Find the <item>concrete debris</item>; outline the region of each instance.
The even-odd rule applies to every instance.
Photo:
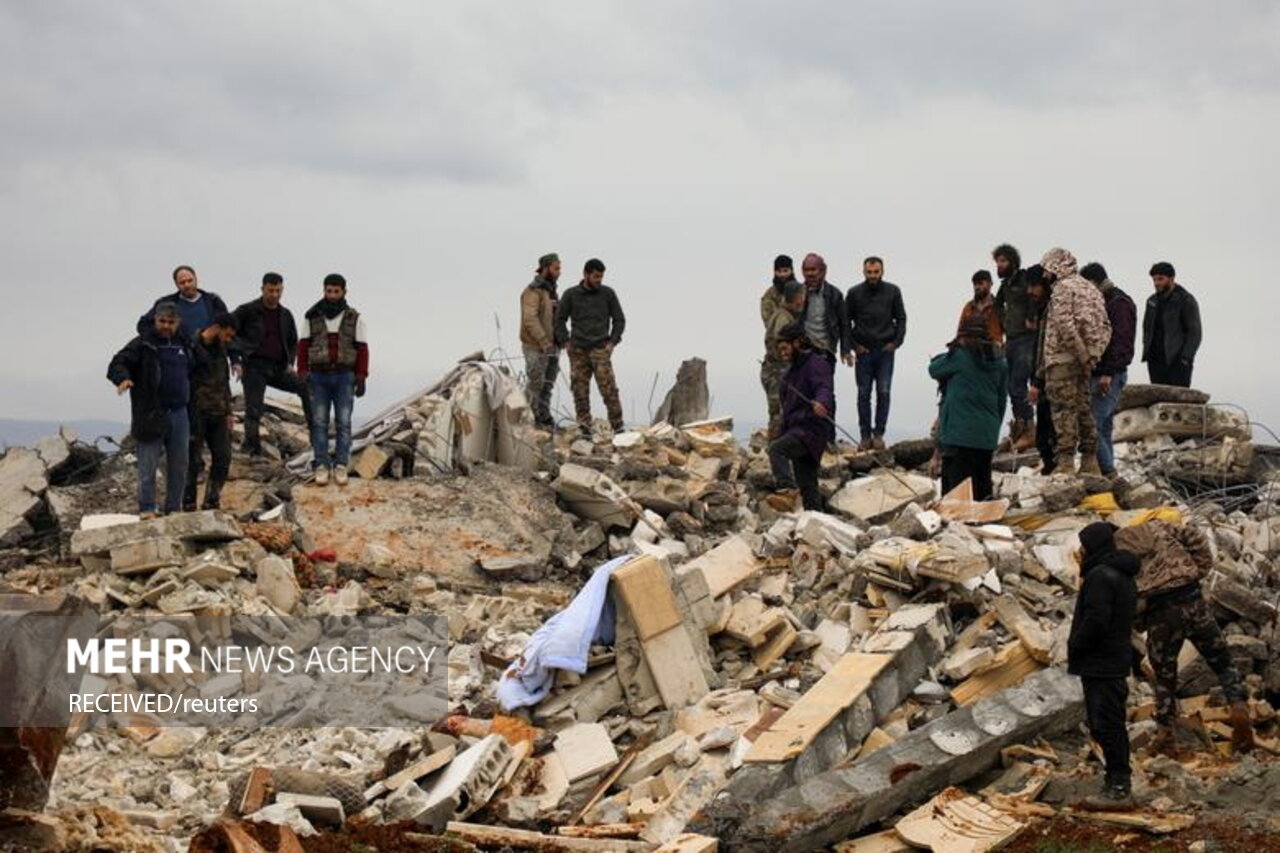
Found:
[[[175,728],[145,714],[75,721],[69,729],[0,729],[0,805],[49,811],[23,823],[21,833],[65,845],[69,809],[104,809],[132,832],[176,850],[186,838],[231,849],[300,849],[299,836],[326,841],[375,830],[392,834],[360,843],[372,848],[431,843],[552,850],[814,850],[988,850],[1067,803],[1058,790],[1096,777],[1078,733],[1080,688],[1060,667],[1079,577],[1074,555],[1082,527],[1101,517],[1121,526],[1157,519],[1195,525],[1209,535],[1217,564],[1201,584],[1249,690],[1259,755],[1231,763],[1229,713],[1209,664],[1189,647],[1180,664],[1181,716],[1212,756],[1202,766],[1138,757],[1135,777],[1177,809],[1118,827],[1147,831],[1203,809],[1248,807],[1260,827],[1280,810],[1264,790],[1280,765],[1280,573],[1280,450],[1253,444],[1245,422],[1191,390],[1128,385],[1117,420],[1117,478],[1041,477],[1029,455],[999,454],[993,500],[976,502],[967,483],[941,499],[926,473],[932,442],[904,442],[873,454],[840,444],[824,457],[822,479],[832,512],[782,512],[767,500],[775,488],[761,433],[739,442],[731,421],[711,415],[703,361],[686,361],[654,425],[592,438],[534,430],[525,398],[506,369],[470,356],[439,382],[379,414],[357,432],[352,482],[342,489],[298,485],[307,437],[300,408],[272,403],[262,427],[275,456],[236,459],[221,510],[140,521],[130,509],[132,464],[123,454],[99,460],[66,434],[0,457],[0,557],[9,589],[35,601],[53,590],[98,608],[100,624],[81,626],[85,636],[148,636],[234,644],[318,644],[322,628],[353,627],[361,613],[397,636],[408,612],[447,615],[448,703],[425,692],[348,699],[395,714],[404,728]],[[538,630],[568,607],[597,566],[622,558],[601,591],[600,621],[568,668],[550,669],[545,698],[512,717],[496,713],[500,673],[521,665]],[[195,684],[153,673],[126,687],[207,697],[258,686],[252,673],[220,673]],[[1153,738],[1153,688],[1133,680],[1130,723],[1136,746]],[[983,774],[1002,761],[1010,766],[998,782]]]

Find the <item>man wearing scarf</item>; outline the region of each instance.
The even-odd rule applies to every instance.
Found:
[[[368,347],[363,317],[346,302],[347,287],[345,277],[332,272],[324,278],[324,297],[305,313],[309,334],[298,342],[297,373],[307,383],[312,403],[313,418],[311,429],[315,483],[321,486],[328,485],[331,471],[337,485],[346,485],[351,445],[351,421],[354,399],[365,393],[369,364]],[[333,455],[329,453],[328,433],[331,408],[335,419],[336,443]]]
[[[556,253],[548,253],[539,258],[535,278],[523,290],[520,301],[521,309],[520,337],[525,359],[526,395],[533,412],[536,426],[546,429],[555,427],[550,407],[555,384],[559,371],[559,349],[554,338],[554,317],[558,300],[557,285],[561,270],[561,261]]]
[[[794,276],[792,259],[786,255],[778,255],[774,262],[774,272],[772,282],[760,299],[760,311],[765,330],[765,353],[761,369],[761,382],[766,393],[769,424],[767,436],[770,441],[777,437],[781,414],[779,383],[782,373],[787,369],[787,363],[776,353],[777,332],[803,314],[804,290]],[[794,303],[797,289],[800,308],[798,312],[788,305],[789,301]],[[787,290],[792,293],[793,299],[787,300]]]

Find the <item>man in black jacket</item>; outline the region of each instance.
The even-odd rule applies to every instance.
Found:
[[[164,513],[181,511],[188,461],[191,354],[181,335],[178,307],[170,303],[160,303],[152,312],[152,326],[131,341],[112,358],[106,376],[120,394],[130,391],[131,413],[131,433],[137,442],[139,512],[145,519],[157,515],[155,477],[162,449],[166,458]]]
[[[833,372],[837,356],[843,359],[848,366],[852,364],[851,347],[843,295],[839,289],[826,280],[827,266],[823,256],[810,252],[802,261],[801,269],[807,294],[802,322],[806,337],[815,351],[825,357]]]
[[[620,344],[625,326],[625,318],[615,291],[603,284],[605,265],[598,259],[592,258],[585,263],[582,281],[564,294],[557,307],[555,319],[555,341],[557,345],[568,345],[571,385],[577,419],[582,436],[590,438],[592,430],[590,403],[590,383],[593,376],[604,401],[611,427],[615,433],[623,430],[623,413],[611,359],[615,347]]]
[[[1108,345],[1093,371],[1090,383],[1092,408],[1098,434],[1098,458],[1100,470],[1104,476],[1111,477],[1116,473],[1113,442],[1114,418],[1121,393],[1127,382],[1127,369],[1134,355],[1136,332],[1136,307],[1131,298],[1110,280],[1105,269],[1100,263],[1091,262],[1080,269],[1081,276],[1095,285],[1103,296],[1112,332]]]
[[[218,316],[196,336],[192,349],[193,366],[191,380],[190,442],[189,459],[183,505],[184,511],[195,511],[197,503],[197,482],[203,467],[203,447],[208,444],[211,456],[211,465],[201,509],[216,509],[220,507],[220,495],[228,474],[231,461],[231,440],[230,433],[232,416],[228,361],[228,345],[236,334],[236,322],[233,315],[224,313]]]
[[[1036,437],[1034,404],[1029,399],[1029,386],[1034,376],[1034,364],[1041,310],[1028,295],[1025,272],[1021,267],[1020,252],[1013,246],[1004,242],[993,250],[992,255],[1001,283],[995,297],[996,308],[1000,316],[1006,340],[1006,357],[1009,367],[1009,395],[1013,418],[1010,436],[1015,450],[1021,452],[1034,446]]]
[[[1133,665],[1131,639],[1137,601],[1136,577],[1141,566],[1137,555],[1115,548],[1115,527],[1105,522],[1094,522],[1080,532],[1081,583],[1068,640],[1068,671],[1082,679],[1087,721],[1092,736],[1102,748],[1105,761],[1105,785],[1100,795],[1086,799],[1081,806],[1097,810],[1126,810],[1134,807],[1131,785],[1130,747],[1126,725],[1127,677]]]
[[[190,265],[180,265],[171,273],[175,284],[175,292],[159,298],[148,312],[139,318],[136,328],[140,336],[148,333],[152,328],[157,307],[163,304],[171,304],[177,308],[180,319],[179,334],[189,347],[198,332],[210,324],[216,316],[227,312],[227,308],[220,295],[199,289],[196,273]]]
[[[1175,268],[1169,262],[1156,262],[1150,270],[1155,292],[1147,301],[1143,321],[1143,361],[1148,363],[1150,382],[1190,388],[1195,357],[1202,341],[1202,325],[1197,300],[1177,282]]]
[[[283,278],[278,273],[270,272],[263,275],[260,298],[236,307],[237,338],[229,350],[233,373],[243,384],[245,399],[245,431],[243,449],[250,454],[261,454],[260,424],[264,411],[265,389],[269,387],[297,395],[300,399],[309,431],[312,423],[311,399],[305,384],[293,370],[298,339],[295,320],[290,310],[281,304],[284,287]]]
[[[884,450],[884,437],[890,405],[890,393],[896,351],[904,342],[907,320],[900,288],[883,280],[883,261],[875,256],[866,258],[863,265],[864,281],[850,289],[844,301],[849,327],[848,336],[856,357],[857,408],[863,449]],[[872,394],[873,384],[875,392],[875,415],[872,419]]]
[[[1042,462],[1041,474],[1045,476],[1052,474],[1056,467],[1057,436],[1053,425],[1050,401],[1044,390],[1043,380],[1037,378],[1041,361],[1044,329],[1042,321],[1050,296],[1051,284],[1045,276],[1042,265],[1036,264],[1023,271],[1023,280],[1037,327],[1036,338],[1032,353],[1030,384],[1028,390],[1028,399],[1035,412],[1033,429],[1035,446]]]

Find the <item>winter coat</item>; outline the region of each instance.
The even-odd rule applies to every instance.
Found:
[[[1073,364],[1082,368],[1090,362],[1097,362],[1107,347],[1112,333],[1103,298],[1096,286],[1076,274],[1058,280],[1054,283],[1045,318],[1045,324],[1042,369],[1061,364]]]
[[[191,366],[191,356],[187,343],[180,338],[168,339],[160,338],[153,329],[134,338],[112,358],[107,371],[107,379],[115,386],[128,379],[134,383],[129,391],[131,410],[131,435],[140,442],[154,441],[166,437],[169,427],[168,411],[161,401],[161,363],[159,346],[174,345],[180,348],[189,373]]]
[[[176,306],[181,298],[180,294],[176,291],[157,299],[150,310],[140,317],[136,325],[136,331],[140,336],[145,334],[154,327],[154,319],[156,308],[161,304],[170,303]],[[220,314],[227,313],[227,308],[224,301],[218,294],[201,289],[197,291],[205,298],[209,300],[210,317],[216,317]],[[184,323],[179,329],[179,334],[188,345],[194,340],[195,334],[200,330],[187,328]]]
[[[993,303],[980,308],[973,299],[963,306],[957,328],[963,328],[968,320],[976,314],[982,315],[987,332],[992,341],[998,344],[1004,344],[1005,337],[1001,313],[997,305]]]
[[[791,365],[781,378],[779,388],[782,411],[781,436],[796,436],[804,443],[815,461],[820,461],[827,447],[835,438],[834,420],[836,413],[832,367],[825,357],[816,351],[804,351],[797,354]],[[813,402],[821,402],[827,409],[828,417],[822,418],[813,411]]]
[[[542,351],[554,343],[554,323],[557,300],[557,284],[540,277],[535,277],[533,281],[523,289],[520,300],[521,314],[520,337],[522,345]]]
[[[1137,600],[1136,576],[1139,570],[1139,558],[1130,552],[1113,548],[1087,556],[1082,569],[1082,584],[1076,600],[1073,620],[1068,639],[1068,672],[1077,676],[1104,678],[1125,678],[1131,670],[1132,662],[1131,634],[1133,629]]]
[[[229,416],[232,412],[231,404],[230,373],[228,362],[228,348],[216,339],[213,343],[207,343],[198,335],[191,348],[193,367],[191,377],[192,383],[191,394],[196,413],[201,416]]]
[[[1038,324],[1039,310],[1033,303],[1026,291],[1024,270],[1018,269],[1001,280],[1001,284],[995,296],[996,307],[1005,333],[1010,339],[1026,334],[1035,334]]]
[[[760,310],[762,322],[767,330],[771,320],[778,310],[784,307],[783,286],[772,282],[760,298]]]
[[[1127,294],[1108,279],[1104,280],[1098,287],[1103,296],[1105,309],[1111,326],[1111,336],[1108,344],[1093,372],[1095,376],[1114,375],[1127,368],[1133,360],[1136,334],[1136,306]]]
[[[850,327],[851,344],[873,350],[881,349],[887,344],[891,343],[900,348],[905,338],[907,318],[900,288],[890,282],[882,281],[877,284],[865,281],[850,288],[845,299],[845,307]]]
[[[772,315],[769,322],[766,326],[764,341],[766,353],[766,357],[778,358],[777,349],[778,334],[789,325],[793,323],[798,319],[797,315],[784,305],[781,305]]]
[[[265,307],[260,297],[237,307],[233,313],[237,322],[236,336],[229,347],[229,356],[233,364],[241,364],[245,359],[253,356],[262,344],[265,336]],[[294,363],[298,340],[297,326],[292,312],[281,304],[278,309],[281,329],[282,358],[286,367],[290,366]]]
[[[938,440],[941,445],[993,450],[997,446],[1008,397],[1008,365],[1003,355],[985,356],[963,346],[954,346],[947,352],[936,356],[929,365],[929,375],[943,385]]]
[[[1154,361],[1168,365],[1175,365],[1183,361],[1193,364],[1202,340],[1201,320],[1197,299],[1180,285],[1175,284],[1168,295],[1154,294],[1148,298],[1145,309],[1143,324],[1144,339],[1143,362]],[[1152,345],[1157,315],[1163,319],[1163,352],[1153,352]]]
[[[819,290],[825,308],[824,321],[828,336],[841,356],[853,351],[844,296],[838,288],[824,280]],[[806,313],[799,318],[803,321],[809,310],[809,306],[815,302],[815,292],[809,290],[806,283]]]
[[[571,343],[574,348],[586,350],[594,349],[607,343],[620,344],[625,326],[625,317],[616,294],[612,288],[602,284],[595,290],[589,290],[582,282],[568,290],[560,300],[555,317],[555,341],[559,344]],[[572,332],[568,329],[572,322]]]
[[[1145,598],[1172,592],[1199,583],[1213,567],[1214,560],[1207,536],[1195,527],[1154,520],[1149,522],[1120,529],[1115,535],[1116,546],[1137,555],[1143,564],[1137,579],[1138,594]]]

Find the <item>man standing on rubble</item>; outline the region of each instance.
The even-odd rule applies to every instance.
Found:
[[[985,501],[992,497],[992,457],[998,442],[1007,399],[1008,368],[999,345],[990,336],[989,317],[976,310],[963,319],[956,338],[948,346],[948,351],[935,357],[929,365],[929,374],[939,383],[942,394],[937,442],[940,448],[942,489],[944,495],[966,480],[971,480],[974,500]]]
[[[890,396],[896,351],[902,346],[905,336],[907,319],[900,289],[895,285],[883,280],[884,264],[880,257],[870,256],[863,261],[864,281],[850,288],[845,300],[848,323],[848,336],[856,358],[857,406],[862,450],[883,450],[890,404]],[[872,395],[873,385],[875,393],[875,413],[872,417]]]
[[[148,333],[154,328],[154,318],[157,308],[162,304],[173,304],[178,311],[180,319],[179,334],[189,348],[197,333],[211,323],[214,317],[227,312],[226,305],[218,294],[199,289],[195,270],[190,265],[180,265],[174,269],[172,276],[175,286],[175,292],[160,297],[149,311],[139,318],[136,329],[140,337]]]
[[[803,325],[806,337],[814,351],[823,357],[834,375],[834,368],[838,355],[848,365],[852,365],[851,342],[849,338],[845,301],[841,291],[826,280],[827,266],[823,257],[815,253],[808,253],[803,260],[801,269],[806,289],[806,297]]]
[[[561,271],[561,262],[556,252],[540,256],[534,279],[523,289],[520,300],[521,316],[520,336],[525,360],[526,383],[526,395],[533,412],[536,427],[551,430],[555,425],[551,410],[552,395],[559,372],[559,348],[556,342],[554,324],[557,301],[557,284]]]
[[[964,327],[970,318],[977,316],[986,329],[988,339],[1003,348],[1005,340],[1002,320],[992,292],[992,276],[988,270],[982,269],[975,272],[971,278],[974,297],[963,306],[957,328]]]
[[[778,335],[778,354],[790,365],[779,382],[782,416],[779,437],[770,444],[769,453],[775,476],[789,468],[806,510],[825,511],[825,502],[819,490],[818,479],[823,453],[835,437],[835,402],[832,371],[824,356],[813,349],[806,337],[804,326],[798,321],[783,328]],[[771,501],[772,506],[785,510],[793,508]],[[794,494],[780,496],[794,503]]]
[[[1041,461],[1041,473],[1045,476],[1052,475],[1056,462],[1056,450],[1057,438],[1054,430],[1050,403],[1047,395],[1043,392],[1044,384],[1039,374],[1043,359],[1044,329],[1043,317],[1047,308],[1051,287],[1044,275],[1043,267],[1038,263],[1023,271],[1023,280],[1037,327],[1028,397],[1029,404],[1035,408],[1034,433],[1035,446]]]
[[[1012,245],[1005,243],[994,248],[992,255],[1001,284],[995,296],[996,310],[1000,317],[1006,340],[1006,357],[1009,367],[1009,394],[1013,417],[1010,436],[1015,452],[1023,452],[1036,444],[1034,403],[1029,400],[1029,384],[1035,376],[1034,365],[1038,336],[1040,311],[1028,294],[1025,274],[1021,267],[1020,253]]]
[[[1101,794],[1086,799],[1081,805],[1092,810],[1119,811],[1134,808],[1131,784],[1130,745],[1126,726],[1127,678],[1132,666],[1131,638],[1137,599],[1135,579],[1140,567],[1138,557],[1116,546],[1115,527],[1105,522],[1094,522],[1079,532],[1081,581],[1068,641],[1068,671],[1082,679],[1087,722],[1092,736],[1102,749],[1105,762],[1105,782]]]
[[[299,396],[309,430],[312,423],[311,397],[305,384],[293,370],[297,351],[298,333],[293,313],[281,303],[284,287],[283,276],[269,271],[262,278],[260,297],[237,307],[234,313],[237,325],[237,337],[230,349],[233,375],[243,383],[245,405],[243,449],[251,455],[261,455],[260,423],[264,413],[265,389],[269,387]]]
[[[347,280],[337,272],[324,277],[324,297],[307,311],[308,337],[299,341],[297,351],[298,374],[307,384],[312,402],[311,440],[314,457],[312,462],[316,486],[327,486],[331,474],[339,486],[347,484],[352,432],[351,421],[355,397],[364,396],[369,368],[369,354],[364,320],[358,311],[347,304]],[[335,423],[335,451],[330,455],[328,436],[331,409]]]
[[[778,353],[778,336],[783,328],[803,317],[806,295],[805,286],[794,279],[785,282],[782,292],[782,301],[778,308],[772,311],[765,329],[765,353],[761,369],[761,381],[767,397],[769,420],[767,439],[771,441],[778,437],[781,421],[781,404],[779,392],[781,377],[789,363]]]
[[[151,327],[132,340],[114,356],[108,368],[107,377],[120,394],[130,392],[131,414],[131,434],[137,442],[139,512],[144,519],[156,517],[157,513],[155,478],[161,451],[166,457],[164,513],[180,512],[186,480],[189,448],[189,418],[191,355],[187,344],[179,333],[181,321],[178,308],[170,302],[160,302],[151,313]]]
[[[1062,473],[1073,472],[1077,446],[1081,453],[1080,474],[1100,474],[1097,452],[1097,432],[1090,404],[1090,378],[1108,344],[1111,330],[1102,296],[1098,289],[1078,275],[1076,258],[1064,248],[1052,248],[1043,258],[1042,265],[1053,286],[1046,314],[1041,371],[1044,381],[1044,391],[1049,397],[1057,440],[1056,470]]]
[[[1144,343],[1142,360],[1147,362],[1150,380],[1154,384],[1190,387],[1195,357],[1202,341],[1201,319],[1197,299],[1176,282],[1176,272],[1171,263],[1161,261],[1154,264],[1149,271],[1156,292],[1147,300],[1143,321]]]
[[[1105,269],[1099,262],[1086,264],[1080,271],[1081,276],[1095,285],[1103,296],[1108,319],[1111,325],[1111,338],[1094,371],[1091,380],[1091,402],[1098,435],[1098,460],[1102,475],[1110,477],[1116,473],[1113,441],[1114,417],[1122,390],[1127,382],[1127,368],[1133,358],[1136,334],[1136,308],[1131,298],[1109,279]]]
[[[1144,607],[1139,619],[1147,634],[1147,652],[1155,675],[1156,721],[1160,727],[1154,749],[1161,749],[1176,744],[1178,657],[1185,641],[1189,640],[1215,673],[1231,706],[1232,746],[1238,752],[1250,751],[1255,741],[1243,681],[1232,661],[1224,636],[1202,594],[1200,583],[1213,567],[1214,561],[1207,536],[1194,526],[1155,520],[1121,529],[1116,535],[1117,546],[1137,554],[1143,564],[1137,580],[1137,590]]]
[[[768,329],[774,316],[783,305],[785,300],[783,291],[787,283],[796,281],[794,274],[792,257],[786,255],[779,255],[775,257],[771,285],[767,287],[760,300],[760,312],[763,325]]]
[[[197,486],[199,474],[203,468],[203,447],[208,444],[211,457],[210,472],[201,509],[216,509],[220,507],[220,495],[229,471],[231,460],[231,432],[232,415],[228,347],[236,333],[236,322],[233,314],[225,313],[218,316],[196,336],[192,349],[192,399],[190,429],[191,438],[183,507],[185,511],[195,511],[197,504]]]
[[[582,282],[565,292],[556,310],[555,343],[568,347],[575,412],[581,435],[589,439],[592,434],[592,421],[590,405],[590,385],[593,375],[605,405],[611,428],[616,434],[624,429],[623,412],[611,358],[614,350],[621,342],[626,320],[615,291],[603,283],[606,267],[601,260],[593,258],[585,263]]]

